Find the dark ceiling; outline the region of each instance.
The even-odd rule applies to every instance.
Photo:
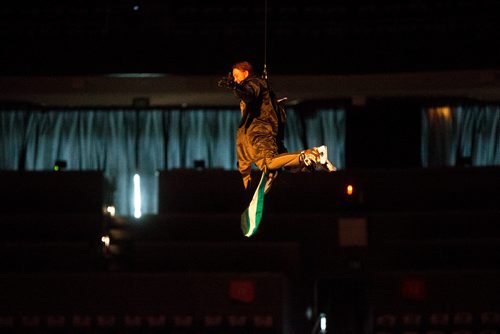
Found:
[[[233,62],[246,58],[261,68],[264,61],[264,45],[267,45],[267,61],[269,72],[276,74],[348,74],[493,68],[500,68],[500,1],[491,0],[377,1],[296,1],[268,0],[266,12],[266,0],[214,1],[155,1],[151,0],[123,1],[40,1],[36,3],[10,2],[0,7],[1,75],[84,75],[118,73],[171,73],[187,75],[225,74]]]

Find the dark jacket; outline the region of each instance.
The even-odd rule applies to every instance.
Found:
[[[279,123],[277,115],[273,107],[270,92],[265,80],[254,76],[247,78],[238,85],[236,87],[234,91],[237,97],[245,103],[242,112],[242,118],[238,127],[244,126],[247,130],[251,127],[258,125],[267,125],[273,136],[277,136]]]

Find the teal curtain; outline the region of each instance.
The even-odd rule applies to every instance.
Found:
[[[180,110],[176,109],[124,110],[72,110],[0,110],[0,170],[52,170],[56,160],[67,161],[67,170],[99,170],[103,172],[113,192],[112,202],[120,215],[132,215],[134,211],[133,194],[133,177],[137,172],[141,177],[142,212],[146,214],[158,212],[158,185],[157,174],[159,170],[182,168],[194,168],[195,161],[202,160],[207,168],[236,170],[235,131],[240,119],[239,109],[200,109]],[[287,148],[292,151],[325,144],[329,146],[331,160],[341,169],[344,165],[345,113],[344,109],[321,109],[307,116],[289,109],[285,141]]]
[[[423,111],[422,148],[422,160],[424,166],[455,166],[462,165],[481,166],[500,165],[500,107],[492,105],[472,106],[465,106],[430,108]]]

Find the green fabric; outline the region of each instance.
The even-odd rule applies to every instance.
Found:
[[[262,217],[264,201],[265,193],[265,188],[266,182],[268,178],[269,172],[263,172],[260,181],[251,201],[249,205],[241,215],[240,224],[243,234],[247,237],[251,237],[257,231]]]

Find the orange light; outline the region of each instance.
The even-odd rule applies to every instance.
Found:
[[[446,106],[444,107],[435,108],[434,111],[440,116],[445,119],[450,119],[451,117],[451,108]]]
[[[346,190],[347,195],[351,196],[352,195],[354,191],[354,187],[351,185],[347,185]]]

